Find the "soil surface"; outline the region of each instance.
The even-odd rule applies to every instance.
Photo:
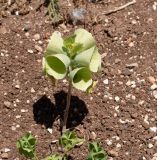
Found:
[[[58,30],[64,35],[74,31],[75,28],[85,28],[92,33],[96,40],[103,60],[102,72],[97,75],[98,83],[93,93],[87,94],[73,89],[73,94],[69,119],[68,128],[76,127],[78,134],[86,139],[85,143],[81,146],[73,150],[70,154],[73,160],[85,160],[88,153],[87,146],[90,141],[99,141],[108,154],[110,160],[157,160],[157,2],[154,0],[137,0],[136,3],[114,13],[107,15],[101,14],[109,10],[123,5],[129,2],[129,0],[106,0],[90,1],[76,0],[78,1],[65,0],[59,2],[60,14],[60,20],[54,24],[52,19],[47,14],[47,2],[40,0],[35,1],[17,0],[10,1],[0,0],[0,69],[0,154],[0,159],[19,160],[23,160],[16,149],[15,145],[17,140],[26,132],[30,131],[35,135],[38,141],[37,150],[39,157],[44,157],[58,151],[58,145],[51,143],[60,137],[60,119],[63,115],[63,110],[66,104],[67,80],[60,81],[56,87],[43,75],[41,67],[41,61],[49,38],[53,31]],[[74,8],[82,8],[83,15],[75,17],[72,13]]]

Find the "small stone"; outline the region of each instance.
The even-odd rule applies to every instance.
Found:
[[[150,127],[150,131],[155,132],[157,132],[157,127]]]
[[[95,132],[91,132],[91,139],[94,140],[95,140],[97,136]]]
[[[110,156],[117,157],[118,157],[118,152],[117,151],[113,149],[114,150],[111,150],[108,152]]]
[[[20,126],[21,125],[16,125],[16,128],[19,128]]]
[[[8,153],[2,153],[1,156],[2,159],[8,159],[9,158]]]
[[[28,112],[28,110],[22,109],[21,110],[22,113]]]
[[[149,88],[152,90],[153,90],[157,89],[157,85],[155,83]]]
[[[31,26],[28,24],[26,24],[23,29],[26,33],[27,32],[31,29]]]
[[[4,101],[4,104],[6,108],[10,108],[11,104],[12,103],[8,101]]]
[[[154,138],[152,139],[157,141],[157,136],[153,137]]]
[[[26,103],[29,104],[30,102],[30,100],[27,100]]]
[[[32,54],[33,52],[34,54],[34,51],[30,49],[28,49],[27,52]]]
[[[40,52],[43,52],[42,46],[41,48],[39,45],[35,45],[35,49]]]
[[[4,148],[0,151],[6,153],[11,151],[12,150],[8,148]]]
[[[106,85],[110,84],[109,83],[108,79],[106,79],[102,82]]]
[[[12,131],[15,131],[16,129],[15,125],[14,127],[13,125],[11,128]]]
[[[50,128],[47,129],[50,134],[52,134],[53,130]]]
[[[20,88],[20,85],[15,85],[15,88],[18,89]]]
[[[129,47],[133,47],[134,45],[133,41],[132,43],[131,41],[129,44]]]
[[[107,139],[106,142],[108,146],[112,145],[112,140]]]
[[[21,115],[17,115],[16,118],[17,119],[21,118]]]
[[[29,35],[29,32],[26,32],[25,35],[27,37],[29,37],[30,33]]]
[[[136,67],[138,67],[138,63],[131,63],[133,64],[128,64],[127,63],[126,68],[132,69]]]
[[[116,147],[119,148],[121,148],[121,144],[117,143]]]
[[[64,78],[63,83],[67,83],[67,80],[65,79]]]
[[[157,2],[154,2],[153,6],[152,7],[155,12],[157,9]]]
[[[117,58],[115,60],[115,64],[117,64],[121,62],[121,60]]]
[[[35,92],[34,88],[31,88],[31,93],[35,93]]]
[[[40,40],[40,34],[36,34],[32,37],[37,41]]]
[[[116,103],[117,102],[121,99],[117,96],[115,98]]]
[[[145,115],[144,120],[145,123],[149,125],[148,116],[149,115]]]
[[[153,144],[149,143],[148,146],[148,147],[150,150],[153,146]]]
[[[150,76],[147,78],[150,83],[154,84],[156,80],[155,79],[154,77]]]
[[[136,23],[137,25],[137,21],[136,20],[132,20],[132,22],[131,23],[135,25]]]
[[[154,90],[152,93],[155,99],[157,99],[157,90]]]

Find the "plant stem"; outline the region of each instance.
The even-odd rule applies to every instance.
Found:
[[[67,97],[67,101],[65,110],[64,115],[63,123],[62,128],[62,132],[63,134],[66,130],[66,127],[68,116],[70,106],[71,96],[72,85],[72,81],[70,79],[69,81],[68,92]]]

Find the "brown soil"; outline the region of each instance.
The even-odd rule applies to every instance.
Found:
[[[74,90],[71,107],[71,112],[69,120],[68,127],[75,127],[79,129],[78,133],[86,138],[86,142],[81,146],[73,150],[70,154],[73,160],[85,160],[88,152],[87,147],[88,143],[96,138],[102,145],[104,149],[108,152],[110,160],[151,160],[157,152],[157,97],[155,88],[150,88],[157,80],[157,8],[155,11],[155,5],[154,0],[139,0],[134,4],[124,9],[106,16],[100,14],[103,12],[129,2],[126,0],[98,1],[94,3],[90,3],[87,1],[75,1],[75,4],[70,0],[71,7],[66,0],[60,2],[60,10],[62,19],[58,24],[54,25],[46,14],[46,6],[42,0],[34,1],[21,1],[15,0],[9,7],[5,1],[0,2],[1,8],[0,31],[0,107],[0,160],[2,156],[4,148],[9,148],[8,159],[13,160],[23,159],[18,153],[15,146],[16,140],[26,132],[31,131],[36,137],[38,141],[37,147],[37,151],[40,157],[44,157],[52,152],[55,153],[58,149],[57,145],[50,143],[60,137],[60,119],[63,115],[63,111],[65,104],[65,100],[67,88],[67,83],[61,81],[56,87],[52,86],[51,82],[43,76],[41,68],[41,60],[48,40],[53,31],[59,30],[64,36],[76,28],[83,27],[92,32],[97,41],[103,60],[102,74],[97,75],[99,83],[92,94],[87,94]],[[76,25],[72,24],[68,14],[73,10],[74,6],[85,8],[87,12],[84,20]],[[35,41],[34,34],[41,34]],[[52,127],[52,134],[49,133],[47,129]]]

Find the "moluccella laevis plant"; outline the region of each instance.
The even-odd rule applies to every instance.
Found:
[[[65,110],[65,113],[63,123],[63,130],[66,129],[66,125],[68,114],[70,103],[71,94],[71,90],[72,86],[77,89],[84,91],[88,91],[92,89],[95,83],[92,79],[92,74],[97,72],[100,70],[101,66],[101,57],[96,46],[96,42],[91,33],[90,33],[84,29],[77,29],[73,34],[63,39],[60,33],[56,31],[52,34],[43,58],[43,67],[44,73],[50,77],[51,78],[58,80],[65,78],[67,78],[69,82],[69,87],[67,99],[67,106]]]

